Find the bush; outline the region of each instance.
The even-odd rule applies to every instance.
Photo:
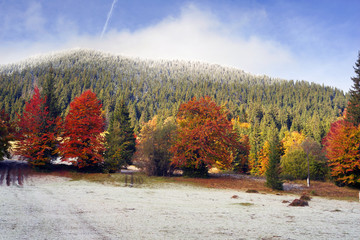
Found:
[[[282,157],[281,162],[281,167],[282,171],[281,173],[282,177],[289,180],[300,179],[306,179],[308,174],[307,165],[307,155],[302,148],[291,148],[287,154]],[[320,157],[322,156],[315,156],[309,152],[310,174],[310,179],[315,180],[324,180],[328,172],[325,160]]]
[[[307,177],[307,170],[306,153],[301,149],[292,149],[294,150],[290,150],[287,154],[282,157],[281,162],[281,167],[282,171],[281,173],[282,177],[289,180],[300,179],[306,179]]]
[[[208,178],[209,176],[208,172],[208,168],[204,163],[200,163],[197,167],[195,166],[187,166],[182,168],[183,172],[183,176],[187,177],[202,178]]]
[[[139,142],[137,146],[137,150],[134,157],[134,164],[145,171],[148,175],[159,176],[164,176],[171,175],[173,170],[172,168],[170,158],[171,160],[172,154],[168,151],[171,146],[172,136],[176,129],[176,125],[174,120],[170,118],[165,120],[164,123],[158,123],[157,117],[155,117],[145,124],[141,130],[139,137]]]

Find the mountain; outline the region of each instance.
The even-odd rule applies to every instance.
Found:
[[[91,50],[72,50],[36,57],[14,64],[0,66],[0,108],[10,113],[14,120],[16,113],[21,113],[25,102],[32,94],[34,85],[41,86],[51,66],[54,69],[58,102],[65,116],[71,101],[82,92],[87,89],[92,89],[102,101],[104,110],[108,117],[112,114],[115,102],[121,98],[125,99],[128,105],[133,126],[138,130],[141,122],[149,120],[152,116],[157,115],[164,118],[168,116],[175,115],[180,104],[194,97],[198,98],[207,95],[213,98],[217,103],[226,105],[230,111],[232,119],[238,117],[240,121],[262,121],[271,115],[279,128],[285,127],[288,129],[310,131],[315,121],[320,126],[322,134],[327,131],[330,124],[347,105],[347,97],[340,89],[302,81],[291,81],[250,74],[238,69],[225,67],[218,65],[186,61],[162,61],[144,60],[113,55]]]

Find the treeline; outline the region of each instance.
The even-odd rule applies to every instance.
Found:
[[[146,122],[157,115],[163,118],[170,116],[175,116],[180,104],[188,101],[195,97],[209,96],[221,105],[226,105],[230,112],[230,118],[239,118],[241,122],[250,122],[256,119],[262,127],[266,127],[268,121],[275,121],[278,128],[284,128],[294,131],[302,131],[312,135],[318,141],[324,137],[329,128],[331,122],[345,109],[347,102],[347,96],[340,90],[302,81],[288,81],[277,79],[272,79],[266,76],[255,76],[236,69],[194,62],[174,61],[145,61],[109,55],[93,51],[80,50],[51,55],[43,59],[37,59],[13,65],[4,66],[0,70],[0,109],[4,109],[14,120],[16,113],[22,113],[25,102],[32,97],[34,86],[39,86],[40,90],[51,66],[53,68],[55,81],[55,93],[58,97],[59,107],[63,117],[69,112],[69,103],[87,89],[92,89],[101,101],[108,118],[110,119],[118,99],[124,99],[130,114],[131,123],[138,134],[142,123]]]
[[[20,145],[23,149],[17,153],[28,159],[33,159],[40,163],[51,164],[53,157],[61,156],[79,166],[99,166],[107,171],[114,171],[133,162],[152,175],[170,175],[175,168],[181,168],[188,176],[206,176],[211,166],[256,175],[266,176],[271,187],[277,189],[282,187],[281,179],[303,179],[308,178],[320,180],[332,177],[337,183],[358,186],[360,173],[358,124],[347,119],[360,119],[355,113],[358,109],[360,97],[355,98],[360,91],[359,76],[359,59],[356,65],[355,90],[351,91],[350,118],[346,115],[347,97],[341,90],[302,81],[274,80],[265,76],[254,76],[235,69],[225,68],[215,65],[186,62],[144,61],[122,58],[90,51],[77,51],[53,56],[45,62],[26,62],[19,65],[2,67],[0,79],[0,108],[4,109],[0,129],[4,133],[16,132],[15,140],[24,141]],[[7,156],[7,144],[0,156]],[[104,130],[108,132],[105,136],[101,134]],[[15,123],[7,127],[8,122]],[[3,142],[10,142],[8,137]],[[7,113],[11,116],[12,121],[8,118]]]

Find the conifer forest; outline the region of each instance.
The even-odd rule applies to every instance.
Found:
[[[184,175],[206,177],[210,168],[215,167],[221,170],[266,177],[268,187],[281,190],[283,180],[305,179],[330,180],[339,185],[360,186],[360,155],[358,147],[360,140],[359,120],[360,82],[360,59],[354,59],[354,87],[348,94],[336,88],[297,80],[274,79],[264,75],[253,75],[237,69],[202,63],[184,61],[146,60],[122,57],[90,50],[70,50],[29,59],[25,61],[0,67],[1,152],[0,160],[13,154],[18,155],[35,167],[45,167],[52,164],[53,159],[59,158],[71,163],[79,169],[113,172],[133,164],[151,175],[171,176],[175,169],[181,169]]]

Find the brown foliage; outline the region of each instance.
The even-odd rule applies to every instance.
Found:
[[[26,102],[24,111],[22,116],[18,116],[17,129],[18,127],[17,136],[17,140],[19,141],[15,149],[14,153],[21,156],[28,161],[31,166],[43,166],[49,164],[51,159],[47,152],[52,150],[50,146],[51,146],[53,142],[56,142],[56,136],[55,132],[51,132],[47,131],[50,125],[54,125],[54,121],[48,120],[49,111],[45,108],[45,99],[41,98],[40,93],[38,88],[36,86],[33,96],[28,103]]]
[[[174,155],[171,163],[177,167],[196,168],[204,165],[208,168],[214,166],[222,168],[226,168],[230,167],[235,153],[239,145],[237,141],[238,137],[234,131],[231,122],[227,119],[228,111],[219,106],[207,96],[198,100],[194,98],[190,101],[181,105],[177,116],[177,120],[179,127],[176,140],[171,150]]]
[[[360,129],[349,122],[345,119],[341,119],[331,124],[330,130],[324,140],[324,144],[326,152],[326,155],[329,160],[329,166],[331,170],[331,174],[334,179],[337,183],[349,185],[360,186],[360,156],[359,152],[360,134]]]
[[[105,120],[101,110],[102,106],[100,102],[92,91],[88,90],[78,97],[74,99],[70,106],[70,110],[65,120],[63,139],[64,139],[60,147],[60,150],[66,158],[73,158],[74,163],[78,168],[96,166],[100,164],[104,161],[103,154],[105,150],[104,146],[105,138],[100,134],[104,132]]]

